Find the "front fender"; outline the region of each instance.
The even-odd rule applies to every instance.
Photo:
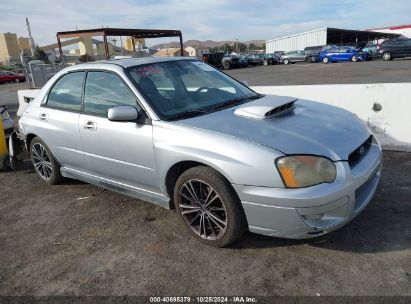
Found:
[[[174,164],[184,161],[193,161],[203,163],[213,168],[225,176],[230,183],[242,185],[251,185],[265,187],[283,187],[283,183],[274,164],[274,160],[283,154],[277,150],[231,136],[189,127],[177,125],[170,123],[157,121],[153,123],[153,143],[157,169],[161,183],[160,187],[165,190],[165,181],[167,173]]]

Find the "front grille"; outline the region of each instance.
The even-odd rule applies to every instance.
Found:
[[[364,142],[350,154],[348,158],[348,162],[350,167],[354,167],[357,164],[365,157],[369,150],[371,146],[373,140],[373,136],[372,135]]]

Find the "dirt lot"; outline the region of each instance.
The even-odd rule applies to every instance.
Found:
[[[208,247],[192,239],[178,221],[175,213],[141,201],[75,181],[68,181],[56,186],[47,186],[31,171],[0,173],[0,295],[9,295],[228,295],[245,294],[266,295],[411,295],[411,228],[410,224],[411,208],[411,154],[385,151],[382,181],[374,199],[358,218],[342,229],[324,237],[307,241],[286,240],[247,234],[231,248],[219,249]]]

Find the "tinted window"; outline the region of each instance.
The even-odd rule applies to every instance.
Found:
[[[47,102],[47,106],[63,109],[78,111],[82,110],[81,109],[81,102],[82,90],[85,72],[77,72],[75,73],[70,73],[66,75],[59,79],[51,90],[49,94]]]
[[[407,40],[406,39],[405,43],[407,46],[411,46],[411,39]]]
[[[89,72],[87,75],[84,99],[84,112],[105,116],[106,116],[109,109],[113,107],[124,105],[137,106],[136,97],[119,77],[111,73],[101,72]]]

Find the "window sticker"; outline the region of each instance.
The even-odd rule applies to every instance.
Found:
[[[149,77],[147,76],[162,74],[162,70],[154,67],[151,65],[145,65],[147,66],[143,66],[135,68],[134,71],[139,77]]]

